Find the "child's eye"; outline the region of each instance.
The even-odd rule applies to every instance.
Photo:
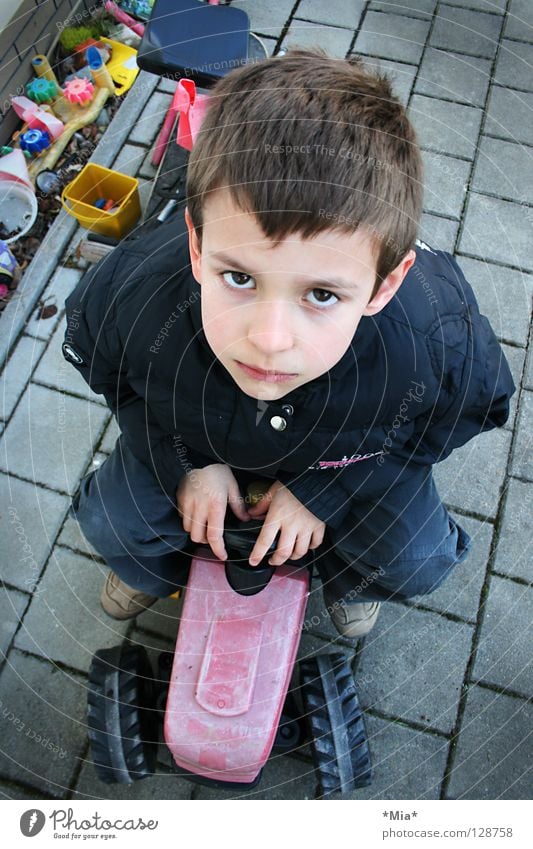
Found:
[[[323,307],[328,307],[333,305],[339,301],[339,298],[331,292],[327,290],[316,288],[309,293],[309,297],[313,299],[310,301],[314,306]]]
[[[225,282],[232,288],[252,288],[249,284],[253,285],[254,281],[253,278],[246,274],[241,272],[231,271],[226,271],[221,275]]]

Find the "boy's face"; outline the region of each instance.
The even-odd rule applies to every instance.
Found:
[[[352,341],[361,317],[378,313],[395,294],[415,258],[412,250],[385,280],[371,301],[376,275],[376,261],[371,236],[362,228],[349,236],[333,229],[306,240],[294,234],[275,247],[264,235],[254,215],[242,212],[232,201],[228,190],[221,189],[211,195],[203,210],[204,218],[202,250],[187,212],[192,272],[202,288],[202,318],[205,335],[213,352],[243,392],[256,399],[274,401],[330,370],[342,357]]]

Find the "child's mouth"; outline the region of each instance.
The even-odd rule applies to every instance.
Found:
[[[294,373],[285,373],[272,371],[268,371],[254,367],[248,365],[236,360],[237,365],[249,376],[257,380],[260,380],[266,382],[273,383],[289,381],[298,375]]]

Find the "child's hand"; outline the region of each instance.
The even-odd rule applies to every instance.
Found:
[[[184,476],[177,490],[176,497],[178,511],[181,517],[184,530],[189,533],[193,542],[208,544],[219,559],[225,560],[227,556],[223,540],[224,520],[228,503],[233,513],[240,519],[245,521],[249,519],[237,482],[230,468],[222,464],[213,464],[201,469],[196,469]]]
[[[264,523],[249,559],[250,565],[255,566],[262,560],[278,533],[280,534],[276,549],[269,558],[269,564],[275,566],[282,565],[287,559],[296,560],[301,558],[311,549],[317,548],[322,542],[325,531],[325,524],[312,513],[280,482],[276,481],[270,488],[260,502],[249,509],[249,515],[255,519],[266,513]]]

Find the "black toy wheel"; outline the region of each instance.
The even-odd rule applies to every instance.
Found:
[[[151,666],[145,648],[135,645],[124,645],[100,650],[94,655],[89,674],[88,701],[88,724],[92,758],[98,777],[105,783],[120,783],[129,784],[153,774],[156,760],[158,727],[155,690]]]
[[[349,662],[343,654],[335,653],[308,658],[300,662],[301,694],[310,732],[312,754],[319,786],[319,796],[326,796],[332,793],[347,793],[357,788],[367,786],[371,781],[371,764],[366,732],[362,712],[360,708]]]

